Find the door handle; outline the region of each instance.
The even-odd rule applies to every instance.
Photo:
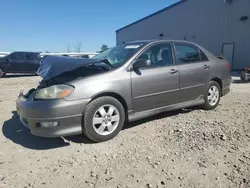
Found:
[[[174,74],[178,72],[178,70],[176,69],[172,69],[168,72],[171,74]]]
[[[204,69],[209,69],[210,67],[210,66],[205,64],[204,67]]]

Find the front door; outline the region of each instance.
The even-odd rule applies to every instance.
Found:
[[[24,66],[25,58],[25,53],[23,52],[12,52],[14,53],[10,54],[9,58],[10,68],[10,72],[17,73],[21,73],[27,68]]]
[[[179,67],[180,79],[180,102],[184,102],[196,99],[203,95],[206,89],[206,85],[208,81],[209,77],[209,72],[210,66],[209,61],[204,52],[201,51],[197,46],[187,43],[175,43],[176,59],[178,63]]]
[[[144,51],[137,59],[144,59],[151,60],[152,65],[149,67],[140,69],[137,71],[131,71],[132,85],[132,90],[133,100],[134,112],[139,112],[171,105],[177,103],[178,103],[179,77],[178,66],[174,64],[172,48],[170,43],[162,43],[158,44],[155,44]]]
[[[222,53],[224,57],[224,58],[228,60],[230,64],[230,67],[233,68],[234,54],[234,48],[235,44],[233,43],[226,43],[222,45]]]

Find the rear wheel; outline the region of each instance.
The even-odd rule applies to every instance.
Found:
[[[220,101],[221,94],[221,90],[220,86],[217,82],[213,81],[210,81],[208,85],[208,87],[206,91],[204,97],[205,101],[205,105],[204,103],[203,108],[206,110],[211,110],[217,107]]]
[[[247,73],[246,70],[242,70],[240,74],[240,77],[242,81],[247,82],[248,81],[247,77]]]
[[[121,103],[116,99],[112,97],[101,97],[94,100],[90,103],[87,106],[86,110],[84,114],[83,125],[83,131],[86,136],[92,140],[96,142],[101,142],[109,140],[113,138],[119,133],[123,126],[125,121],[125,112],[123,107]]]
[[[3,69],[0,69],[0,78],[4,77],[6,73],[1,70]]]

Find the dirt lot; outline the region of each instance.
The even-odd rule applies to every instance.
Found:
[[[190,109],[166,113],[131,124],[127,127],[114,139],[104,143],[94,144],[83,136],[75,136],[63,138],[48,139],[32,136],[27,129],[20,124],[15,109],[15,101],[20,89],[35,86],[40,78],[32,76],[33,77],[11,77],[0,79],[0,124],[1,128],[0,141],[0,187],[36,187],[47,188],[72,187],[121,188],[126,187],[133,188],[150,187],[154,188],[169,187],[215,188],[224,187],[250,187],[250,84],[241,83],[236,77],[229,94],[223,98],[218,108],[212,111],[205,111],[198,109]]]

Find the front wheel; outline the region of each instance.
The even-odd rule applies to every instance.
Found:
[[[0,69],[0,78],[4,77],[5,76],[5,72],[2,71],[2,69]]]
[[[125,121],[125,112],[123,107],[121,103],[116,99],[112,97],[104,96],[106,97],[101,97],[94,100],[87,105],[84,115],[83,122],[83,132],[87,137],[96,142],[101,142],[109,140],[115,137],[119,133],[123,126]]]
[[[210,81],[208,85],[208,87],[204,95],[205,103],[203,106],[204,109],[207,110],[211,110],[217,107],[220,101],[221,94],[221,90],[220,86],[217,82],[213,81]]]

